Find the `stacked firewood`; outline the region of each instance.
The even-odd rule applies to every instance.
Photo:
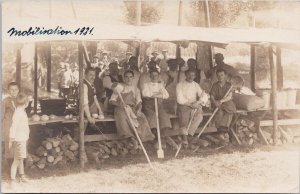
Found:
[[[131,139],[127,139],[115,141],[111,141],[91,142],[86,144],[85,147],[86,155],[89,162],[93,162],[98,163],[113,156],[113,157],[120,156],[124,156],[128,154],[136,155],[136,154],[140,153],[142,149],[137,140],[136,140],[132,138]]]
[[[43,141],[42,142],[40,146],[36,149],[34,154],[28,154],[28,155],[25,161],[26,167],[32,167],[30,168],[38,167],[39,169],[43,169],[47,166],[51,166],[65,164],[69,162],[73,162],[77,160],[78,156],[78,150],[79,146],[77,142],[75,142],[69,134],[62,136],[62,138],[48,138]]]
[[[257,130],[254,125],[254,122],[246,118],[240,118],[236,123],[234,130],[242,145],[250,146],[256,144],[261,143],[261,142],[257,133]]]
[[[295,139],[293,132],[289,127],[284,127],[278,126],[277,140],[277,144],[281,144],[290,143],[296,142]],[[273,127],[263,127],[262,131],[263,131],[264,136],[270,145],[274,143],[273,136]]]

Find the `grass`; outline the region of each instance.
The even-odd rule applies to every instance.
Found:
[[[299,168],[299,144],[286,144],[279,146],[266,146],[240,147],[230,146],[217,150],[213,148],[202,149],[195,153],[190,150],[185,150],[181,151],[178,158],[174,159],[175,150],[171,150],[165,151],[165,158],[161,160],[157,159],[155,150],[146,145],[151,160],[155,168],[154,172],[150,169],[143,154],[141,153],[135,156],[129,155],[122,157],[114,157],[104,161],[99,165],[88,165],[85,171],[80,172],[78,165],[74,164],[68,166],[55,169],[48,169],[42,170],[34,169],[26,172],[31,180],[29,184],[23,184],[13,190],[9,190],[7,182],[2,183],[3,192],[78,192],[76,193],[85,192],[299,192],[299,171],[295,170]]]

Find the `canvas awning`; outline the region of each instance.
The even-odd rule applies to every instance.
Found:
[[[107,25],[83,22],[76,20],[60,20],[20,19],[10,23],[3,22],[2,38],[3,42],[20,43],[46,41],[75,40],[133,40],[150,42],[153,41],[168,41],[172,42],[177,41],[197,41],[221,44],[236,43],[271,43],[286,47],[296,48],[300,48],[300,31],[273,29],[257,29],[253,28],[245,29],[221,28],[209,28],[163,25],[144,26],[120,25]],[[52,33],[58,26],[60,30],[72,31],[72,34],[64,35],[53,34],[35,35],[28,35],[23,31],[28,31],[31,26],[33,31],[35,31],[36,27],[44,28],[44,30],[52,29]],[[86,27],[95,28],[90,35],[89,32],[85,35],[74,34],[75,29]],[[19,31],[24,32],[24,36],[17,36],[14,34],[10,36],[8,32],[12,27]]]

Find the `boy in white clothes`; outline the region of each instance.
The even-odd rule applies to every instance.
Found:
[[[26,108],[28,104],[28,100],[27,96],[21,93],[17,96],[16,101],[16,109],[13,115],[12,121],[12,125],[10,129],[10,133],[9,135],[12,148],[13,152],[13,158],[14,158],[13,162],[11,166],[11,180],[13,184],[17,181],[16,180],[17,169],[19,170],[20,180],[22,182],[27,182],[27,179],[25,178],[24,171],[24,165],[23,161],[27,156],[27,141],[29,138],[29,131],[28,118],[24,108]]]

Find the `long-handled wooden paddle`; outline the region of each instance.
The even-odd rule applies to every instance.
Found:
[[[187,134],[189,130],[192,122],[196,113],[198,109],[193,109],[191,113],[191,117],[189,121],[187,129]],[[182,142],[181,142],[177,149],[175,156],[175,159],[179,153],[180,150],[182,146]]]
[[[157,98],[154,98],[155,102],[155,111],[156,115],[157,131],[158,147],[157,154],[158,158],[164,158],[164,152],[162,148],[161,141],[160,131],[159,122],[158,111],[158,107]]]
[[[126,105],[121,94],[119,93],[121,92],[117,92],[120,99],[125,112],[127,118],[131,127],[135,134],[138,140],[139,144],[140,144],[145,155],[149,165],[152,168],[150,169],[154,169],[147,153],[139,136],[136,128],[128,112],[127,113]]]

